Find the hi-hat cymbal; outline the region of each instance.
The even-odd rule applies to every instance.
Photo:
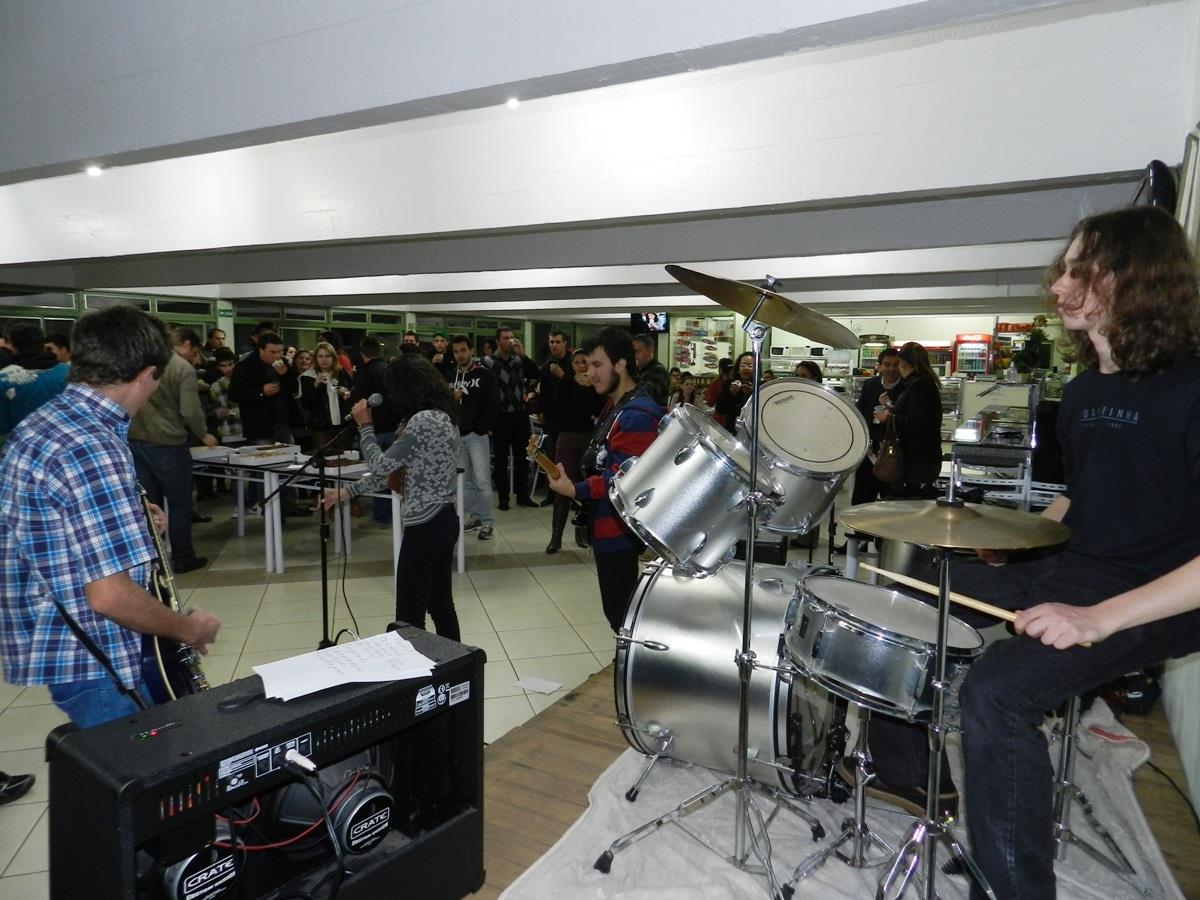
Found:
[[[706,296],[723,306],[747,317],[753,313],[760,297],[766,295],[755,317],[756,321],[835,348],[853,349],[860,346],[859,339],[850,330],[828,317],[774,292],[749,283],[720,278],[676,265],[666,265],[667,272],[690,289]]]
[[[857,532],[893,540],[947,549],[980,549],[1019,550],[1050,546],[1066,542],[1071,531],[1065,525],[1035,514],[995,506],[974,504],[948,505],[943,501],[886,501],[855,506],[838,514],[838,521],[847,528]]]

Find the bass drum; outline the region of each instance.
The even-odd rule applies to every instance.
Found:
[[[623,628],[616,638],[615,697],[619,724],[632,748],[651,756],[667,743],[664,756],[726,772],[736,772],[739,701],[739,677],[735,657],[741,646],[745,568],[743,562],[732,562],[703,580],[679,574],[661,560],[646,568],[632,599]],[[794,619],[799,583],[812,568],[755,564],[752,649],[759,662],[789,669],[787,673],[755,668],[749,681],[749,775],[764,783],[775,783],[788,792],[801,793],[822,762],[825,750],[824,737],[831,704],[829,693],[790,671],[782,637]],[[773,766],[777,762],[791,769],[793,774]]]

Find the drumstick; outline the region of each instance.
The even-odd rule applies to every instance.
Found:
[[[958,604],[1009,622],[1015,622],[1016,614],[1010,611],[956,592],[952,591],[948,594],[950,600]],[[930,583],[864,563],[858,563],[859,567],[866,569],[933,596],[940,596],[940,591],[938,587]],[[1092,646],[1091,642],[1083,642],[1079,646],[1088,647]]]
[[[1009,622],[1013,622],[1017,619],[1015,613],[956,592],[952,591],[948,594],[950,600],[958,604]],[[938,586],[913,578],[864,563],[859,563],[859,567],[879,574],[905,585],[933,596],[939,596],[940,592]]]

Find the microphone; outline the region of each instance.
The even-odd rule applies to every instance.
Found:
[[[366,400],[369,407],[376,408],[382,405],[384,401],[383,396],[379,393],[372,393]],[[344,416],[342,422],[349,422],[353,417],[353,413],[349,413]]]

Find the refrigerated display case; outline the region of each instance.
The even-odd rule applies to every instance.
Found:
[[[951,364],[953,375],[979,375],[992,374],[992,334],[979,334],[960,334],[956,336],[953,346]]]

